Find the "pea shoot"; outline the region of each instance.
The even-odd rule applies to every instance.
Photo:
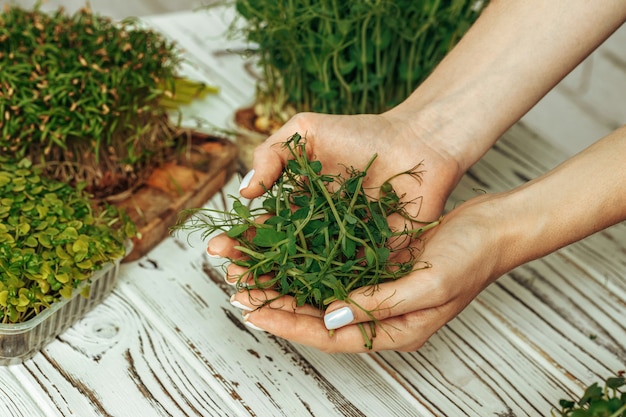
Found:
[[[249,273],[241,276],[238,283],[241,288],[277,290],[279,294],[293,296],[297,306],[309,304],[323,311],[332,301],[341,300],[351,302],[349,292],[365,286],[373,286],[402,277],[418,268],[430,267],[428,262],[419,260],[419,248],[407,243],[439,223],[418,223],[408,215],[407,206],[413,202],[406,202],[395,192],[390,179],[377,189],[377,195],[371,197],[363,184],[369,169],[376,158],[375,154],[364,169],[346,168],[346,175],[331,175],[323,172],[321,162],[307,158],[305,138],[296,133],[283,144],[292,154],[280,177],[271,188],[267,188],[259,208],[250,208],[237,197],[232,196],[232,209],[228,211],[201,208],[182,211],[180,220],[174,229],[200,233],[204,240],[216,232],[223,232],[237,241],[237,249],[248,256],[244,259],[231,259],[230,261],[247,269]],[[400,215],[407,220],[406,224],[418,224],[417,228],[392,229],[388,221],[390,215]],[[371,349],[376,332],[374,316],[368,326],[361,326],[366,346]],[[393,176],[408,175],[419,181],[421,171],[419,166]]]

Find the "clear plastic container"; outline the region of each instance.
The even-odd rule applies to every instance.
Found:
[[[102,269],[95,271],[92,277],[79,285],[70,298],[55,302],[51,307],[43,311],[28,321],[21,323],[0,324],[0,366],[18,364],[32,357],[55,338],[85,315],[90,309],[102,301],[112,290],[116,284],[120,265],[122,258],[115,262],[106,264]],[[90,285],[89,297],[81,296],[81,291],[84,285]],[[127,246],[127,253],[131,249]]]

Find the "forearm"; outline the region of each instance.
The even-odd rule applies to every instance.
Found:
[[[440,64],[429,78],[403,103],[390,112],[392,116],[413,124],[410,128],[418,132],[426,126],[430,135],[436,138],[459,163],[464,171],[474,164],[508,128],[517,121],[553,87],[626,20],[626,2],[617,0],[591,2],[587,0],[549,1],[541,0],[493,0],[459,44]]]
[[[502,259],[502,273],[512,268],[545,255],[626,219],[626,126],[609,135],[583,152],[570,159],[546,174],[510,192],[498,196],[491,206],[496,220],[493,225],[503,232],[501,246],[507,249]]]

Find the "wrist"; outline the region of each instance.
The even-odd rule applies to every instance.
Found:
[[[384,114],[393,123],[397,126],[402,126],[409,136],[429,147],[456,166],[459,173],[459,178],[484,155],[499,137],[500,131],[495,134],[491,134],[482,128],[483,123],[477,123],[481,118],[465,110],[461,100],[438,100],[427,103],[422,103],[418,94],[414,94],[405,101]]]

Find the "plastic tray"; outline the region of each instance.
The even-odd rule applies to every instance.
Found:
[[[18,364],[32,357],[55,338],[81,318],[93,307],[102,301],[112,290],[116,284],[120,265],[122,258],[115,262],[106,264],[102,269],[95,271],[92,277],[79,285],[70,298],[55,302],[48,308],[26,322],[20,323],[0,324],[0,366]],[[85,285],[90,285],[89,298],[80,294],[81,290]]]

